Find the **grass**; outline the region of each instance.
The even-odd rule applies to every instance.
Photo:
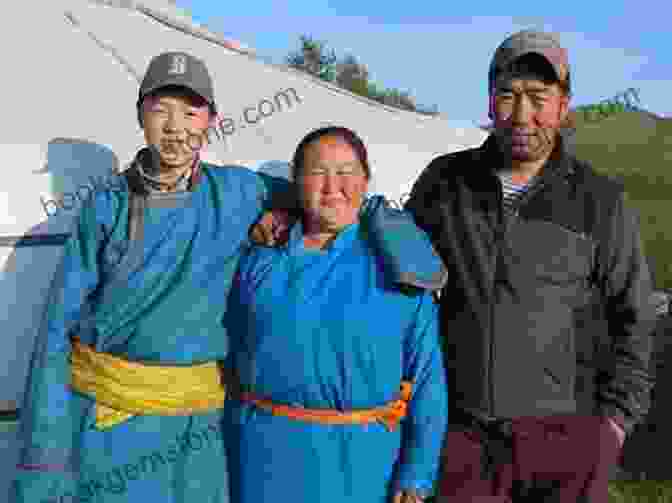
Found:
[[[672,503],[672,482],[664,482],[644,481],[642,482],[612,482],[609,487],[610,503]]]
[[[630,204],[639,211],[641,229],[646,253],[651,257],[655,270],[656,289],[672,289],[672,227],[670,220],[672,213],[672,120],[660,120],[641,112],[620,112],[597,122],[585,122],[582,114],[576,114],[576,152],[578,157],[590,161],[596,170],[620,179],[624,182]]]

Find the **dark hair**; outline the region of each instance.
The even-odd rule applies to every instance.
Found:
[[[552,66],[541,54],[531,53],[522,56],[513,61],[506,69],[491,75],[491,85],[495,85],[497,79],[504,75],[507,79],[522,78],[532,78],[537,79],[547,84],[557,84],[565,95],[571,95],[571,78],[569,70],[567,73],[566,80],[559,81]]]
[[[348,128],[335,126],[322,127],[312,131],[303,138],[296,149],[292,160],[291,171],[293,179],[296,180],[303,169],[305,151],[308,146],[314,142],[325,136],[330,136],[339,138],[351,146],[355,153],[364,170],[367,180],[371,179],[371,174],[366,147],[358,135]]]

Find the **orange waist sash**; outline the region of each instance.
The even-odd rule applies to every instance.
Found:
[[[412,382],[402,380],[399,398],[379,407],[368,409],[348,411],[342,411],[327,409],[310,409],[274,403],[267,399],[262,398],[252,392],[241,392],[238,398],[243,402],[252,404],[275,415],[303,421],[332,425],[337,424],[366,424],[374,422],[380,422],[390,431],[394,431],[400,420],[407,415],[408,404],[412,394]]]

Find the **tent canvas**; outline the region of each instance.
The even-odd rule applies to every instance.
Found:
[[[2,60],[6,101],[0,148],[7,169],[0,195],[0,408],[4,410],[20,406],[28,365],[47,290],[73,217],[84,199],[107,183],[111,172],[123,170],[143,142],[135,111],[139,80],[151,58],[164,51],[184,50],[204,60],[213,76],[220,117],[202,158],[220,165],[237,164],[288,177],[288,162],[299,140],[311,129],[332,123],[353,128],[368,145],[373,173],[371,191],[397,201],[408,192],[420,171],[437,155],[480,145],[487,134],[478,128],[454,128],[448,121],[386,107],[289,68],[264,61],[248,49],[194,24],[168,1],[76,0],[24,0],[5,5],[0,39],[6,48]],[[6,420],[0,432],[0,494],[5,493],[15,459],[14,431]]]

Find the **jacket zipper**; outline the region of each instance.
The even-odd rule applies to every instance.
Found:
[[[491,280],[490,331],[488,373],[488,388],[489,392],[488,409],[488,414],[494,418],[494,382],[493,378],[494,358],[494,331],[495,299],[497,276],[497,268],[499,265],[499,254],[503,253],[502,246],[502,239],[504,239],[505,227],[503,199],[503,187],[500,178],[495,174],[494,176],[498,187],[497,196],[497,216],[496,249],[494,273]],[[513,207],[513,214],[517,220],[520,218],[520,208],[531,200],[531,198],[540,193],[545,187],[547,183],[548,171],[537,180],[536,184],[531,187]]]
[[[491,281],[490,329],[488,373],[488,386],[489,392],[488,409],[488,415],[494,418],[494,382],[493,378],[494,364],[494,333],[495,297],[497,285],[497,276],[500,259],[499,254],[503,253],[502,246],[502,242],[506,228],[504,215],[503,196],[503,188],[500,178],[495,175],[496,182],[498,187],[497,196],[497,215],[496,248],[494,272]],[[513,208],[513,213],[516,219],[520,219],[520,208],[545,187],[546,183],[546,178],[543,174],[534,186],[528,192],[527,191]]]

